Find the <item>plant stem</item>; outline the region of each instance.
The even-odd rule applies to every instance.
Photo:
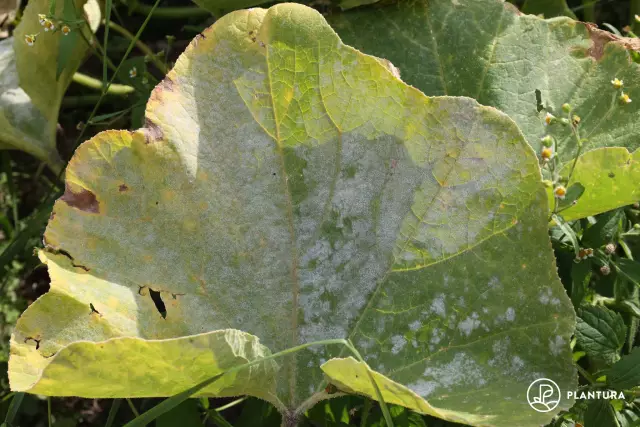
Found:
[[[215,411],[220,412],[230,408],[240,403],[241,403],[247,399],[246,395],[245,397],[240,398],[222,406],[215,408]]]
[[[211,16],[212,13],[204,9],[197,7],[162,7],[155,10],[154,16],[158,18],[171,19],[201,18]],[[151,10],[151,6],[141,3],[137,3],[133,9],[134,12],[146,14]]]
[[[595,384],[596,382],[592,375],[578,364],[576,363],[575,365],[580,374],[591,384]]]
[[[163,74],[167,74],[168,70],[165,64],[157,58],[156,54],[152,50],[151,48],[139,39],[135,39],[134,35],[130,33],[127,29],[112,21],[109,21],[107,26],[119,33],[130,40],[135,41],[136,47],[146,55]]]
[[[367,427],[367,423],[368,417],[372,407],[372,400],[368,398],[365,398],[365,399],[361,415],[361,420],[360,427]]]
[[[51,401],[51,397],[49,396],[47,396],[47,407],[48,423],[48,427],[52,427],[52,420]]]
[[[131,410],[137,419],[140,415],[137,409],[130,398],[126,398],[126,400]]]
[[[92,89],[99,90],[103,90],[103,82],[95,78],[79,72],[75,72],[73,76],[72,81],[76,83]],[[131,86],[119,84],[112,84],[107,87],[106,94],[123,96],[135,92],[135,89]]]

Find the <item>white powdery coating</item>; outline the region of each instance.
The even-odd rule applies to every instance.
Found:
[[[417,394],[422,397],[426,399],[439,385],[436,381],[426,381],[421,379],[416,382],[407,386]]]
[[[479,317],[478,313],[474,312],[472,314],[458,324],[458,329],[468,338],[474,330],[481,326],[481,322],[479,321]]]
[[[557,355],[561,353],[564,349],[566,342],[562,336],[556,336],[555,339],[549,339],[549,348],[550,352],[554,355]]]
[[[409,329],[412,331],[417,331],[422,325],[422,323],[420,321],[416,320],[414,321],[408,325]]]
[[[443,294],[438,294],[434,300],[433,301],[430,307],[430,311],[442,317],[446,317],[445,300],[445,295]]]
[[[505,316],[506,316],[506,320],[511,322],[515,320],[515,311],[512,307],[508,307]]]
[[[403,336],[399,335],[396,335],[391,338],[391,341],[393,345],[392,350],[391,350],[393,354],[397,354],[404,348],[407,343],[407,341]]]
[[[478,388],[483,386],[487,383],[481,366],[463,351],[456,354],[452,361],[446,364],[426,368],[421,379],[407,386],[424,398],[428,396],[438,389],[443,387],[450,392],[453,388],[462,387],[469,387]]]

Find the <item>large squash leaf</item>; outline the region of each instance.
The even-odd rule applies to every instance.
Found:
[[[304,6],[289,4],[228,14],[194,41],[149,99],[146,127],[136,132],[107,131],[79,147],[66,172],[66,194],[56,202],[45,236],[47,249],[40,255],[49,268],[53,289],[29,307],[18,322],[12,341],[10,376],[12,389],[47,394],[65,394],[70,381],[76,382],[74,394],[84,396],[169,395],[217,372],[204,363],[182,368],[208,351],[216,359],[222,348],[188,338],[192,335],[233,328],[255,335],[274,352],[322,339],[352,338],[379,380],[386,400],[397,402],[389,393],[401,388],[412,397],[397,403],[449,419],[484,425],[539,425],[552,417],[529,409],[526,398],[528,383],[542,376],[554,379],[564,390],[576,388],[569,341],[575,322],[573,309],[558,278],[547,234],[547,203],[536,157],[515,125],[506,115],[467,98],[430,98],[399,80],[392,65],[344,45],[318,13]],[[260,388],[271,383],[265,369],[252,375],[253,384],[227,383],[290,410],[324,395],[322,363],[349,363],[343,347],[317,347],[280,360],[275,395]],[[342,387],[362,393],[362,377],[326,364],[325,371]],[[118,368],[146,379],[144,384],[124,380]],[[72,356],[74,365],[92,365],[92,370],[66,368]],[[130,354],[144,351],[145,363]],[[207,391],[212,396],[225,392],[220,388]],[[564,399],[556,411],[573,403]],[[167,368],[167,358],[180,372]]]
[[[59,110],[63,95],[73,76],[87,52],[88,45],[80,41],[70,52],[63,73],[57,78],[56,73],[59,45],[64,36],[59,32],[44,32],[37,15],[49,12],[49,0],[34,0],[29,2],[12,38],[0,41],[0,149],[17,149],[28,152],[46,163],[55,171],[61,170],[63,164],[56,150],[56,129]],[[25,36],[38,33],[34,46],[29,46],[25,41]],[[61,16],[64,1],[57,1],[56,16]],[[75,29],[69,37],[79,31],[85,31],[85,37],[90,38],[89,29]],[[86,0],[77,0],[74,6],[82,8]],[[93,12],[90,19],[99,21],[100,17]],[[95,2],[90,0],[88,6],[94,7]]]
[[[458,95],[474,97],[481,104],[494,106],[508,114],[519,126],[536,152],[541,148],[540,139],[545,134],[544,111],[538,112],[536,90],[540,91],[541,103],[558,116],[562,115],[561,105],[568,102],[581,120],[579,127],[581,137],[586,139],[582,152],[601,147],[623,146],[632,151],[640,147],[640,102],[620,103],[621,92],[610,83],[616,77],[624,82],[623,90],[632,100],[640,98],[640,66],[632,61],[629,49],[640,49],[639,40],[621,38],[597,29],[594,25],[578,22],[564,17],[545,20],[531,15],[522,15],[511,5],[500,0],[409,0],[387,7],[353,11],[332,16],[331,23],[346,42],[365,52],[386,58],[399,68],[403,79],[429,95]],[[569,162],[577,153],[577,143],[568,126],[563,127],[558,124],[549,130],[558,140],[558,157],[563,162]]]

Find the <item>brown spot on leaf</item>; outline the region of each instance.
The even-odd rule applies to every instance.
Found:
[[[145,135],[146,145],[159,140],[162,140],[164,136],[163,132],[159,125],[154,123],[147,118],[145,120],[145,125],[142,130]]]
[[[592,45],[587,51],[588,55],[592,57],[596,60],[600,60],[604,53],[605,47],[608,43],[613,42],[622,45],[626,50],[640,51],[640,39],[624,37],[619,37],[609,32],[597,28],[597,24],[588,23],[584,23],[589,33],[591,39]]]
[[[99,213],[99,203],[94,193],[87,189],[83,189],[75,194],[68,185],[66,185],[66,190],[60,200],[64,201],[67,205],[88,213]]]
[[[124,192],[128,190],[129,189],[127,185],[126,184],[122,184],[119,186],[119,190],[120,192]]]

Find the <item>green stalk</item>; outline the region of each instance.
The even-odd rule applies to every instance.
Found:
[[[91,89],[99,90],[103,90],[104,86],[102,81],[82,73],[78,72],[75,72],[71,80],[76,83],[84,86]],[[123,96],[135,92],[135,89],[131,86],[119,84],[110,84],[104,92],[105,94],[114,95],[118,95]]]

